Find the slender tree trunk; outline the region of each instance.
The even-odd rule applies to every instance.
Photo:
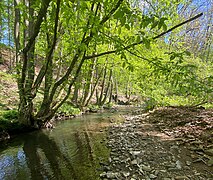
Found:
[[[72,103],[73,101],[75,105],[76,103],[77,105],[79,96],[80,84],[80,77],[78,77],[75,83],[74,87],[74,91],[72,99]]]
[[[113,80],[113,75],[111,78],[111,83],[110,90],[109,94],[110,92],[109,96],[109,100],[108,103],[111,103],[112,102],[113,90],[114,83]]]
[[[107,86],[105,90],[105,94],[104,95],[103,100],[101,100],[100,104],[102,107],[105,103],[107,99],[110,87],[111,83],[112,73],[112,69],[110,69],[110,72],[108,81]]]
[[[100,73],[101,74],[96,76],[96,80],[94,84],[91,88],[91,92],[89,97],[86,102],[85,107],[86,105],[87,107],[90,102],[95,92],[95,91],[100,79],[103,72],[104,68],[102,68]]]
[[[115,80],[115,93],[114,100],[117,105],[118,102],[118,85],[116,77]]]
[[[95,61],[96,58],[95,57],[92,61],[92,63],[90,67],[89,68],[88,74],[86,78],[86,83],[83,96],[82,103],[81,101],[82,106],[84,106],[86,102],[87,98],[88,100],[89,95],[91,92],[90,93],[91,87],[91,85],[93,81],[94,71],[95,63],[96,59]]]
[[[105,86],[106,77],[107,73],[107,65],[105,65],[103,76],[102,82],[101,85],[101,90],[100,95],[97,100],[98,100],[97,103],[98,105],[102,105],[101,104],[103,98]],[[96,95],[98,95],[97,92]]]

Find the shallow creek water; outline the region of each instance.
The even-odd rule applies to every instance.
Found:
[[[101,172],[97,169],[100,168],[99,162],[106,160],[109,156],[109,151],[106,147],[105,144],[107,133],[106,129],[111,119],[116,119],[116,122],[122,120],[121,114],[128,112],[124,109],[117,112],[106,112],[94,114],[90,114],[64,121],[58,122],[55,129],[51,130],[44,130],[20,135],[8,142],[0,145],[0,180],[14,180],[37,179],[35,180],[44,179],[62,179],[93,180],[99,179],[99,175]]]

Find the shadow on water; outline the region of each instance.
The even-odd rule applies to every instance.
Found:
[[[25,154],[28,167],[29,167],[31,174],[31,179],[62,179],[66,179],[66,176],[68,175],[70,178],[77,179],[75,172],[70,161],[60,150],[57,145],[55,141],[49,138],[45,133],[41,132],[40,132],[33,135],[29,135],[25,141],[23,146],[23,150]],[[65,166],[69,169],[68,174],[63,174],[61,171],[60,165],[60,161],[62,161]],[[42,160],[45,156],[49,166],[48,168],[43,164]],[[44,153],[39,153],[39,149],[42,152]]]

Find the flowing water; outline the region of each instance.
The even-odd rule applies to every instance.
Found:
[[[94,180],[99,179],[99,175],[101,172],[99,163],[106,160],[109,155],[109,151],[105,146],[107,131],[105,131],[111,119],[121,120],[122,118],[119,113],[103,112],[105,113],[90,114],[57,123],[56,128],[52,130],[43,130],[17,136],[17,137],[5,144],[1,143],[0,146],[0,180],[24,180],[33,179],[37,180],[44,179],[66,179],[73,180],[71,179],[84,180]]]

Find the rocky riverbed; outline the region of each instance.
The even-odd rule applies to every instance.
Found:
[[[115,123],[109,128],[108,146],[111,150],[109,161],[101,163],[103,172],[99,175],[101,179],[114,179],[145,180],[155,179],[164,180],[208,180],[213,179],[212,157],[213,147],[211,141],[204,142],[195,136],[196,132],[188,137],[181,136],[177,130],[173,126],[168,126],[163,129],[162,126],[163,122],[156,118],[156,112],[150,112],[145,114],[139,113],[134,115],[132,114],[124,116],[125,120],[124,122],[119,124]],[[212,130],[212,110],[209,113],[205,114],[205,118],[207,117],[210,122],[206,124],[207,128],[203,130]],[[192,115],[195,116],[202,113],[200,111]],[[182,120],[189,122],[190,121],[186,118]],[[182,116],[187,115],[182,112]],[[210,140],[213,137],[209,136]],[[175,120],[171,118],[170,121]],[[191,115],[191,120],[193,120]],[[158,113],[162,113],[162,111]],[[178,134],[178,136],[174,135]],[[187,140],[191,139],[191,141]]]

